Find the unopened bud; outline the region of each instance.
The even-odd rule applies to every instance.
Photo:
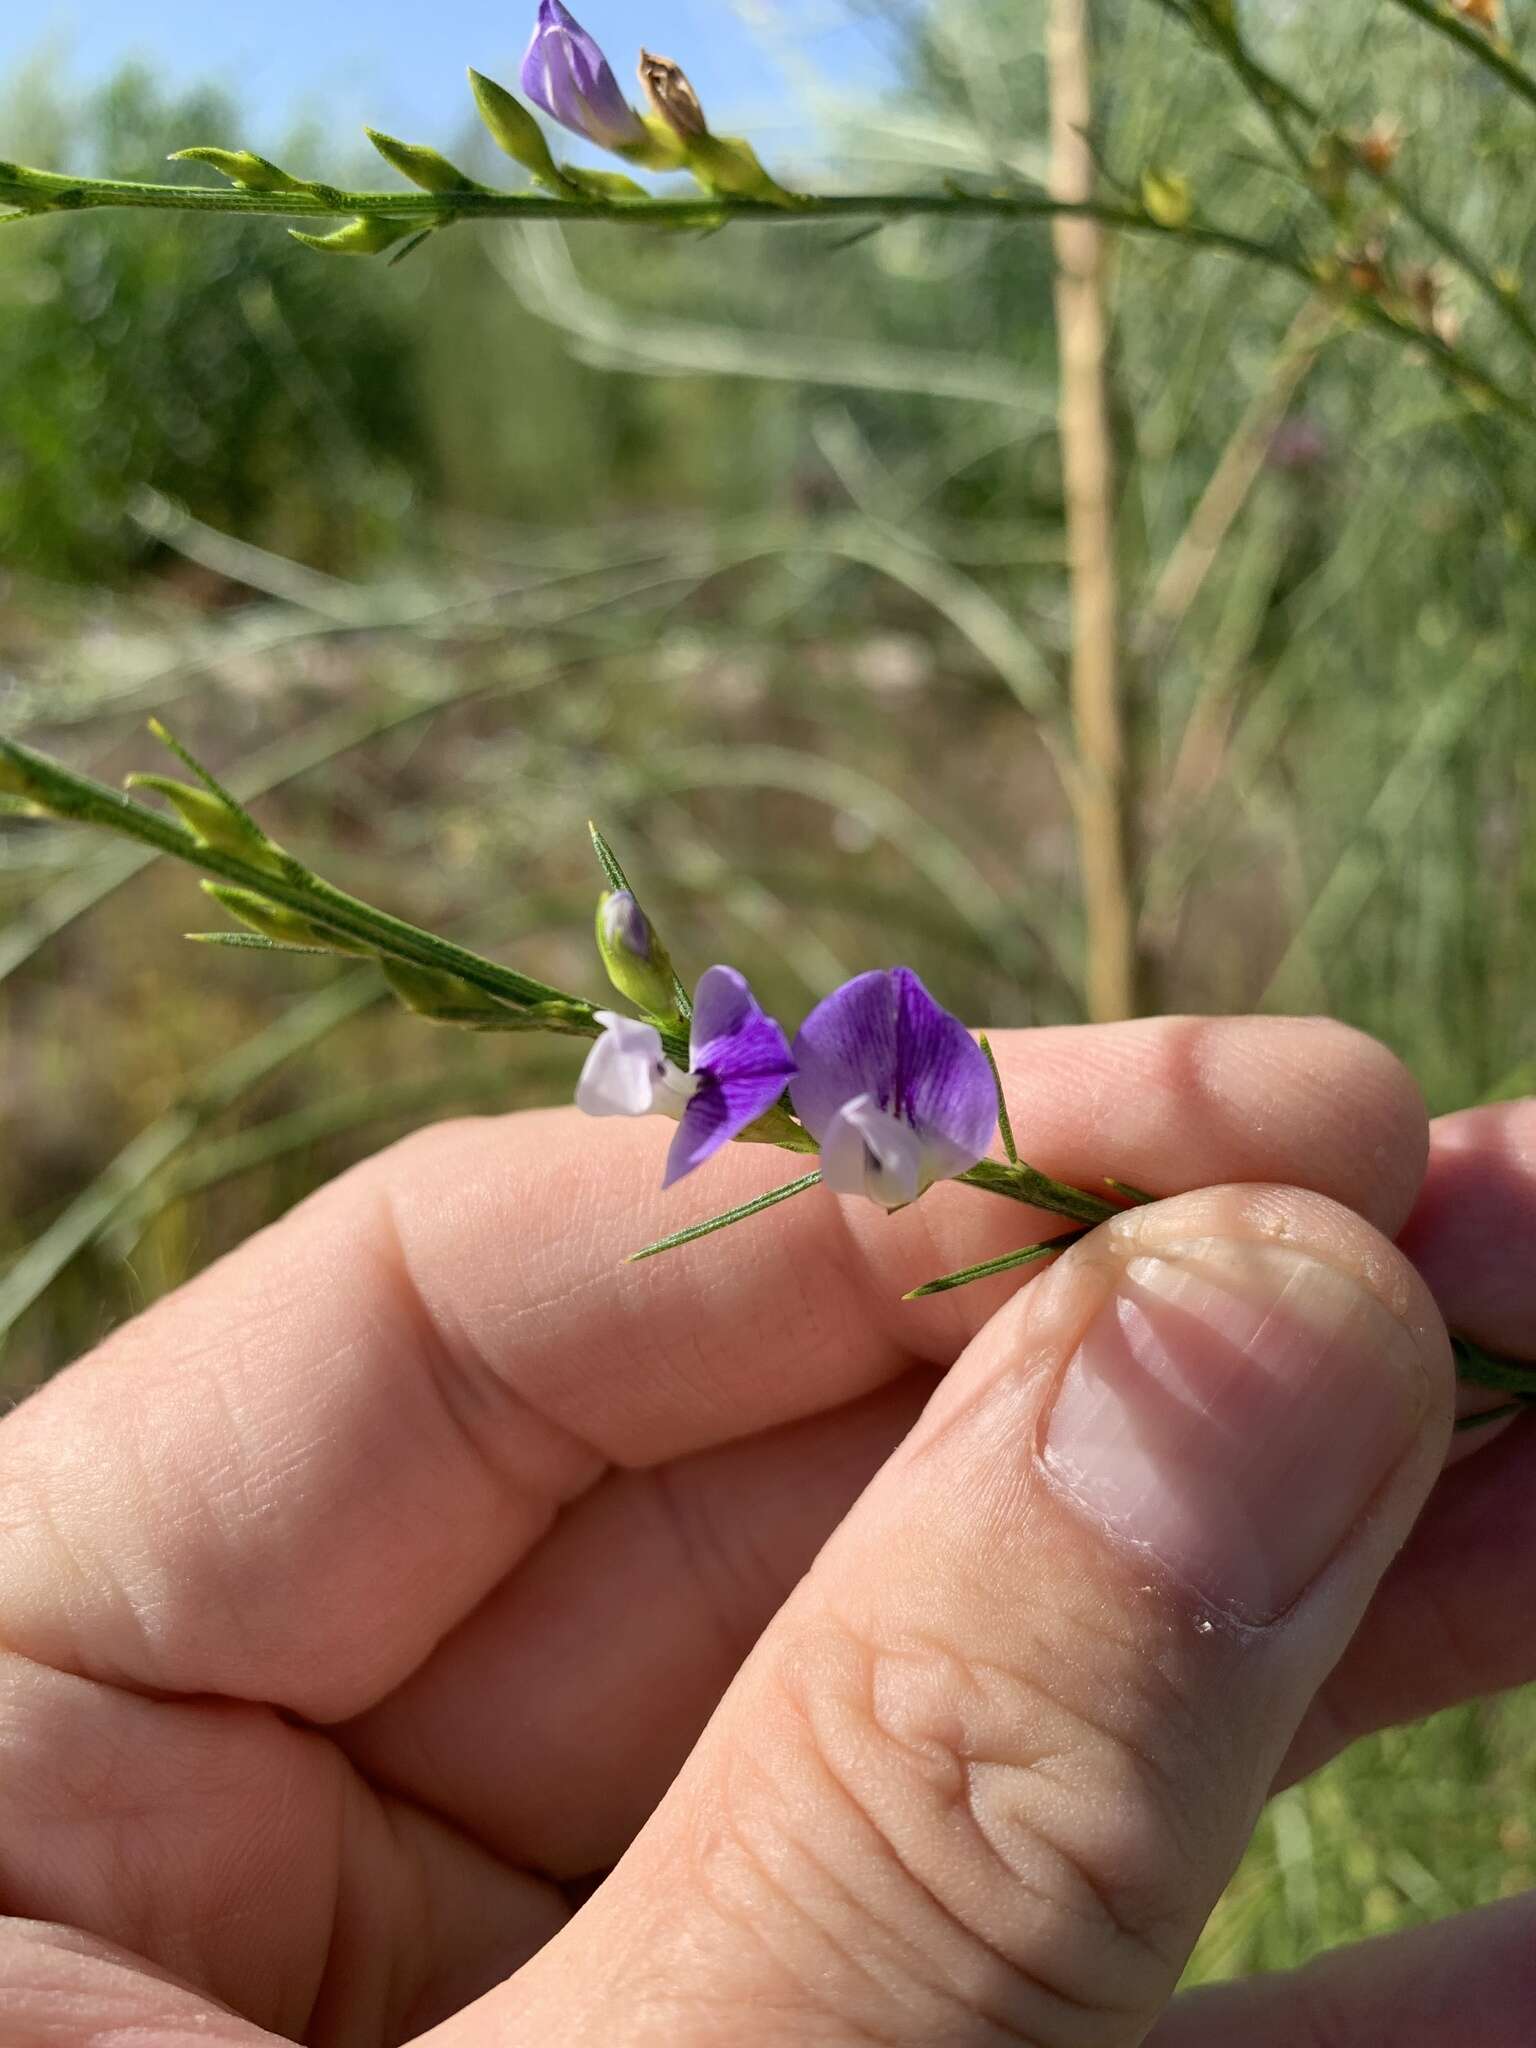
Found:
[[[1434,268],[1427,266],[1412,266],[1403,273],[1402,284],[1420,325],[1447,347],[1454,347],[1460,338],[1461,324],[1455,309],[1446,303],[1441,278]]]
[[[337,933],[253,891],[236,886],[204,881],[202,890],[250,930],[277,943],[357,955],[367,955],[370,949],[357,940]]]
[[[291,237],[306,246],[321,252],[372,255],[382,253],[407,237],[419,232],[418,224],[411,221],[392,220],[382,216],[359,216],[328,235],[319,236],[295,229],[288,230]]]
[[[1498,0],[1449,0],[1454,13],[1469,24],[1493,35],[1499,28],[1499,11]]]
[[[1391,170],[1402,148],[1402,131],[1398,123],[1389,117],[1378,115],[1369,128],[1354,141],[1355,152],[1360,163],[1369,171],[1378,176],[1384,175]]]
[[[1360,248],[1342,253],[1342,260],[1345,278],[1351,289],[1360,296],[1379,297],[1387,288],[1386,251],[1384,243],[1377,239],[1373,239]]]
[[[387,956],[381,956],[380,964],[392,991],[409,1010],[432,1021],[481,1029],[498,1029],[504,1024],[514,1028],[520,1020],[517,1012],[474,984],[447,972]]]
[[[654,1017],[671,1018],[677,1015],[676,980],[670,956],[631,891],[620,890],[604,893],[599,902],[596,919],[596,937],[599,952],[612,985],[639,1009]]]
[[[541,181],[558,189],[565,181],[554,160],[544,133],[531,113],[501,85],[471,68],[468,73],[477,108],[494,141],[503,152]]]
[[[318,189],[313,182],[297,179],[272,162],[249,151],[197,146],[174,151],[167,160],[171,162],[193,162],[214,168],[231,181],[244,189],[255,192],[311,194]]]
[[[282,873],[285,862],[281,851],[244,812],[211,790],[183,784],[167,777],[141,773],[126,777],[127,788],[149,788],[167,799],[193,834],[203,844],[215,850],[238,857],[255,866]]]
[[[1188,180],[1178,172],[1150,169],[1143,171],[1140,182],[1142,203],[1146,213],[1158,225],[1173,231],[1188,225],[1193,213],[1193,198]]]
[[[365,132],[373,146],[390,166],[419,187],[433,193],[483,189],[438,152],[427,146],[407,143],[369,127]]]
[[[639,63],[639,78],[648,99],[657,116],[681,139],[685,141],[707,136],[709,131],[697,94],[679,65],[675,61],[641,49]]]

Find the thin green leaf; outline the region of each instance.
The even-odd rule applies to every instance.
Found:
[[[1103,1184],[1116,1194],[1136,1205],[1147,1205],[1155,1202],[1158,1198],[1129,1184],[1112,1177],[1106,1176]]]
[[[1454,1433],[1460,1433],[1487,1426],[1523,1413],[1536,1399],[1536,1395],[1518,1396],[1492,1409],[1459,1418],[1453,1426]]]
[[[686,1228],[629,1255],[628,1262],[633,1263],[682,1246],[755,1215],[817,1185],[821,1179],[819,1168],[800,1178],[704,1222]]]
[[[939,1277],[908,1292],[902,1299],[910,1301],[938,1294],[1033,1263],[1066,1249],[1087,1234],[1086,1229],[1080,1229],[1014,1251],[992,1260]]]
[[[1090,1225],[1102,1223],[1124,1212],[1120,1207],[1102,1197],[1065,1184],[1021,1161],[1007,1164],[984,1158],[974,1167],[956,1177],[959,1182]]]
[[[611,888],[615,890],[633,892],[625,872],[608,843],[594,822],[589,819],[588,829],[595,852]]]
[[[990,1067],[996,1092],[999,1128],[1008,1162],[1013,1165],[1020,1163],[1000,1073],[992,1046],[986,1034],[981,1033],[978,1041]]]
[[[285,941],[279,942],[252,932],[186,932],[182,937],[194,943],[238,949],[249,949],[321,957],[335,957],[329,948],[299,944]]]
[[[1526,1399],[1536,1398],[1536,1366],[1492,1353],[1459,1334],[1452,1334],[1452,1346],[1458,1378],[1464,1382],[1508,1391]]]
[[[169,730],[159,719],[151,717],[147,722],[149,731],[177,757],[190,772],[244,824],[255,839],[265,841],[266,835],[252,814]]]

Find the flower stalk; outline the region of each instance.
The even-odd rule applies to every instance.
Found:
[[[208,893],[243,924],[241,932],[189,935],[250,948],[376,958],[390,988],[419,1015],[477,1030],[542,1030],[598,1041],[616,1037],[621,1055],[644,1033],[646,1061],[664,1060],[688,1083],[669,1179],[698,1165],[727,1141],[768,1143],[801,1156],[821,1149],[849,1193],[848,1159],[822,1145],[831,1129],[846,1124],[871,1143],[866,1192],[891,1207],[892,1182],[912,1164],[885,1126],[901,1120],[916,1146],[916,1196],[936,1177],[1070,1219],[1077,1228],[924,1283],[904,1298],[920,1299],[1052,1258],[1130,1204],[1157,1198],[1106,1176],[1113,1200],[1057,1180],[1020,1160],[991,1044],[972,1041],[905,968],[859,976],[822,1002],[796,1036],[792,1053],[734,970],[714,967],[703,978],[690,1022],[692,1047],[674,1031],[627,1019],[464,948],[335,888],[267,836],[253,817],[162,726],[151,727],[198,779],[196,786],[145,777],[181,814],[169,817],[16,741],[0,739],[0,812],[66,820],[109,830],[218,877]],[[1462,1380],[1508,1393],[1509,1401],[1458,1426],[1495,1423],[1536,1400],[1536,1369],[1455,1336],[1452,1344]],[[91,1219],[69,1217],[65,1233],[46,1234],[0,1286],[0,1329],[29,1302],[76,1247]],[[700,1240],[825,1183],[821,1165],[781,1186],[632,1253],[641,1260]],[[627,876],[606,840],[593,828],[594,847],[613,889],[628,891]],[[355,971],[336,991],[338,1018],[371,997]],[[1000,1124],[1008,1158],[974,1157]],[[779,1091],[785,1077],[807,1114],[797,1118]],[[884,1123],[863,1106],[879,1088]]]

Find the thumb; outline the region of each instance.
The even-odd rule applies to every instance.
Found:
[[[1446,1448],[1453,1388],[1446,1334],[1422,1284],[1394,1249],[1351,1212],[1295,1189],[1213,1189],[1120,1216],[1011,1301],[977,1337],[753,1652],[678,1781],[612,1878],[522,1976],[481,2006],[502,2037],[616,2044],[1036,2044],[1036,2048],[1132,2048],[1152,2024],[1245,1843],[1277,1763],[1425,1497]]]

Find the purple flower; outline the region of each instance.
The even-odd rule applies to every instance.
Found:
[[[912,969],[902,967],[860,974],[822,1001],[801,1026],[792,1050],[798,1072],[790,1090],[795,1111],[820,1145],[824,1183],[838,1193],[866,1195],[890,1210],[912,1201],[934,1181],[964,1172],[986,1154],[997,1119],[996,1089],[988,1061],[959,1020],[936,1004]]]
[[[526,97],[561,125],[610,151],[647,142],[640,119],[625,98],[599,46],[558,0],[540,0],[535,29],[522,65],[521,82]]]
[[[711,1156],[773,1105],[796,1068],[781,1027],[761,1010],[742,974],[719,964],[705,971],[696,990],[691,1031],[689,1070],[685,1074],[667,1059],[656,1027],[609,1012],[595,1013],[604,1030],[587,1057],[576,1090],[577,1105],[590,1115],[638,1115],[657,1110],[681,1119],[668,1156],[663,1186],[668,1187]]]

